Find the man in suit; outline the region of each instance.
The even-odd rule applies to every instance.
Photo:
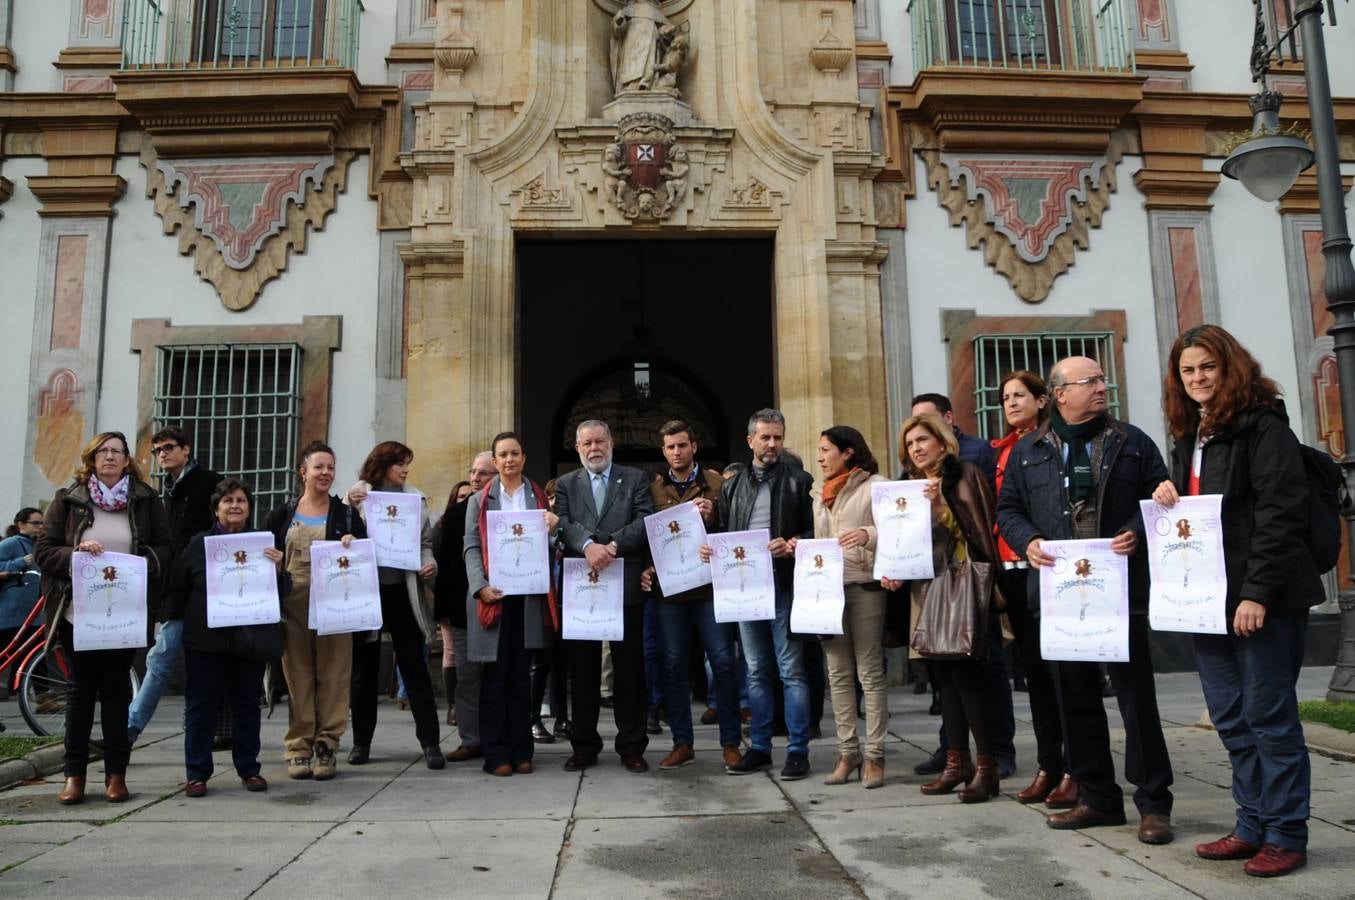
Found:
[[[643,519],[655,511],[646,474],[636,469],[612,464],[613,445],[608,424],[590,419],[576,428],[576,446],[583,468],[559,477],[556,489],[556,510],[566,555],[585,558],[595,571],[603,570],[621,558],[624,562],[624,640],[610,642],[615,675],[614,716],[618,731],[614,746],[626,770],[641,774],[649,768],[643,755],[649,741],[646,732],[647,693],[643,651],[643,599],[639,579],[645,567],[647,544]],[[567,652],[571,676],[571,701],[574,717],[571,728],[572,754],[563,766],[568,771],[578,771],[593,765],[604,746],[597,730],[601,668],[601,645],[599,641],[568,640]]]

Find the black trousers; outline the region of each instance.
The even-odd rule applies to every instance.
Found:
[[[987,756],[994,755],[992,727],[995,720],[987,664],[983,661],[932,660],[931,664],[934,676],[941,686],[943,727],[947,749],[967,752],[969,747],[969,733],[973,731],[976,754]]]
[[[430,676],[424,658],[425,639],[415,619],[404,583],[379,585],[384,630],[390,633],[395,661],[404,682],[415,724],[416,736],[422,748],[439,745],[438,715]],[[353,741],[355,746],[370,747],[377,722],[377,705],[381,639],[371,640],[371,632],[359,632],[354,635],[350,706],[352,715]]]
[[[644,728],[648,704],[648,693],[644,666],[643,607],[639,604],[627,604],[623,610],[625,640],[610,642],[614,673],[613,710],[617,731],[614,748],[620,756],[641,755],[645,750],[649,740]],[[570,672],[570,696],[573,715],[571,726],[571,744],[575,755],[597,756],[604,747],[598,730],[601,659],[601,641],[566,640]]]
[[[238,775],[244,779],[260,773],[260,701],[265,663],[227,654],[195,651],[185,646],[185,732],[184,737],[186,778],[206,781],[214,772],[213,753],[214,734],[219,723],[218,710],[223,707],[233,711],[232,746],[232,761]]]
[[[498,626],[498,643],[495,661],[482,663],[479,715],[481,744],[484,756],[483,768],[487,771],[506,763],[515,765],[533,760],[534,744],[531,732],[532,714],[530,684],[530,663],[532,652],[524,648],[524,621],[523,598],[509,595],[501,601],[501,617]]]
[[[104,755],[105,775],[125,775],[131,752],[127,731],[128,709],[131,698],[129,671],[135,652],[131,649],[74,651],[73,625],[63,618],[59,624],[59,637],[71,672],[66,703],[64,775],[86,777],[95,703],[100,705]]]
[[[1007,613],[1026,680],[1033,728],[1037,744],[1038,768],[1053,776],[1061,775],[1065,770],[1063,737],[1053,676],[1050,665],[1044,662],[1040,654],[1039,621],[1028,605],[1027,578],[1033,576],[1030,570],[1002,570],[998,571],[998,583],[1007,601]]]
[[[530,651],[532,657],[530,670],[531,692],[531,717],[534,721],[542,716],[541,709],[549,688],[550,716],[557,720],[568,719],[567,695],[568,687],[568,668],[566,650],[562,639],[558,634],[553,636],[551,646]]]
[[[1129,663],[1113,663],[1106,666],[1115,691],[1126,734],[1125,776],[1136,788],[1133,799],[1140,814],[1171,814],[1173,798],[1170,788],[1174,778],[1158,711],[1152,662],[1148,642],[1147,615],[1130,615]],[[1116,781],[1098,663],[1052,663],[1070,772],[1080,786],[1082,803],[1102,811],[1115,813],[1124,809],[1123,794]]]

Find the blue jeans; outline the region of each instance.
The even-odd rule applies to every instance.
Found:
[[[733,650],[736,661],[739,704],[741,709],[748,708],[748,671],[746,661],[738,640],[734,640],[733,645]],[[707,683],[707,707],[718,710],[718,692],[715,685],[714,672],[708,658],[705,664]]]
[[[181,651],[183,624],[182,620],[170,620],[158,625],[156,642],[147,654],[145,662],[146,672],[140,687],[133,698],[128,713],[128,732],[130,741],[135,742],[154,714]]]
[[[1292,851],[1306,852],[1311,784],[1310,760],[1299,718],[1295,686],[1303,659],[1309,615],[1304,613],[1267,615],[1262,629],[1249,637],[1197,634],[1194,640],[1197,665],[1210,717],[1230,758],[1232,770],[1232,794],[1237,804],[1235,834],[1252,845],[1270,843]]]
[[[643,652],[648,709],[656,709],[664,701],[663,666],[663,652],[659,635],[655,609],[657,602],[653,597],[645,597],[643,611]]]
[[[714,668],[718,703],[721,747],[739,746],[741,739],[741,723],[738,704],[738,677],[734,654],[732,629],[729,624],[716,623],[712,599],[685,602],[655,602],[655,617],[663,650],[663,682],[665,702],[674,746],[694,744],[694,736],[691,709],[691,689],[689,673],[689,643],[690,625],[695,624],[705,651]]]
[[[784,687],[785,720],[789,734],[787,754],[807,754],[809,739],[809,691],[804,667],[802,643],[791,639],[789,623],[791,600],[790,591],[777,590],[774,620],[738,623],[749,674],[750,741],[752,749],[770,753],[774,710],[774,693],[778,671]]]

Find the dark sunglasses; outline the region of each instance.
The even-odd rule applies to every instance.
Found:
[[[172,443],[166,443],[152,448],[152,454],[157,455],[169,452],[178,448],[183,445],[171,442]]]

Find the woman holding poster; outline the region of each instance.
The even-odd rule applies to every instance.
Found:
[[[211,627],[209,608],[209,574],[245,585],[245,579],[256,571],[277,580],[284,554],[269,543],[257,560],[253,548],[219,552],[224,559],[222,565],[208,566],[207,537],[242,534],[250,527],[253,496],[246,484],[228,477],[218,483],[209,501],[215,517],[212,528],[193,537],[175,562],[168,590],[168,619],[182,621],[186,679],[184,741],[187,797],[204,797],[214,768],[212,753],[219,704],[224,693],[230,699],[232,716],[232,760],[245,788],[253,793],[267,790],[267,783],[260,773],[260,696],[265,660],[244,655],[238,627]],[[276,614],[277,596],[272,596],[271,604]]]
[[[863,788],[877,788],[883,785],[888,708],[882,644],[886,595],[873,573],[876,532],[872,512],[871,483],[886,480],[878,474],[878,465],[859,430],[839,424],[821,432],[817,461],[823,473],[823,484],[811,489],[816,539],[835,538],[843,550],[844,609],[842,634],[823,641],[838,742],[838,759],[832,773],[823,781],[827,786],[847,783],[854,769],[859,771]],[[857,713],[855,683],[858,677],[862,685],[866,728],[864,756],[856,727]]]
[[[558,626],[553,589],[541,594],[510,594],[490,581],[491,555],[499,553],[539,556],[549,585],[552,554],[548,547],[521,547],[528,531],[519,522],[502,535],[488,526],[490,512],[539,510],[548,536],[555,533],[559,519],[550,509],[544,489],[523,476],[526,459],[520,438],[514,432],[504,432],[494,437],[491,447],[498,473],[482,491],[472,496],[467,509],[463,556],[469,584],[468,603],[468,654],[471,661],[484,663],[481,679],[480,728],[484,772],[500,777],[531,773],[534,747],[531,726],[534,714],[531,708],[530,651],[548,647]]]
[[[126,720],[131,694],[128,672],[135,649],[75,650],[71,560],[76,551],[97,557],[107,552],[139,555],[146,558],[148,596],[156,596],[173,554],[167,515],[155,490],[145,482],[123,434],[103,431],[84,446],[73,484],[56,492],[34,552],[42,577],[49,654],[58,636],[71,667],[65,729],[65,784],[58,798],[64,805],[83,802],[95,701],[100,703],[103,734],[106,799],[118,803],[128,798],[125,776],[130,754]]]
[[[315,440],[302,449],[299,465],[302,496],[269,512],[265,526],[274,536],[274,547],[283,553],[285,575],[282,608],[285,641],[282,665],[289,696],[289,719],[283,747],[289,778],[327,780],[336,775],[336,752],[347,725],[352,661],[352,638],[349,633],[320,635],[310,628],[311,544],[317,541],[340,541],[348,547],[355,538],[366,538],[365,524],[340,498],[329,494],[336,472],[335,455],[328,445]]]
[[[987,480],[978,468],[960,460],[954,430],[935,413],[910,417],[900,430],[899,458],[912,478],[927,479],[924,495],[932,506],[934,570],[940,578],[949,566],[969,559],[992,564],[998,560],[994,528],[994,501]],[[999,779],[990,730],[995,719],[994,699],[989,692],[983,660],[975,659],[932,659],[932,665],[942,691],[942,716],[948,744],[945,767],[936,780],[920,787],[923,794],[946,794],[969,781],[959,794],[961,802],[982,802],[999,793]],[[968,751],[970,731],[973,735],[977,758],[976,767]],[[924,582],[911,582],[913,596],[920,596]],[[886,589],[897,590],[902,582],[884,580]],[[976,635],[976,646],[986,646],[988,635]],[[986,621],[996,622],[995,611]],[[1001,595],[994,590],[993,598],[996,602]]]
[[[1289,426],[1276,382],[1264,376],[1256,360],[1229,332],[1212,324],[1186,330],[1173,345],[1163,391],[1163,405],[1173,443],[1170,481],[1162,482],[1152,499],[1170,509],[1182,496],[1222,495],[1221,516],[1230,634],[1194,634],[1195,654],[1209,715],[1231,759],[1237,819],[1230,835],[1196,847],[1197,856],[1213,860],[1248,859],[1243,871],[1256,876],[1282,876],[1306,864],[1310,790],[1309,756],[1299,719],[1295,686],[1304,654],[1309,608],[1326,597],[1308,546],[1310,500],[1301,448]]]
[[[433,621],[423,600],[425,584],[436,574],[431,530],[422,493],[407,482],[414,452],[401,442],[387,441],[378,444],[369,454],[360,470],[359,481],[348,493],[346,501],[363,515],[369,536],[377,541],[378,577],[383,627],[390,633],[394,658],[405,686],[425,764],[431,769],[443,769],[446,763],[439,744],[439,723],[431,679],[426,662],[426,642],[433,632]],[[381,640],[379,632],[358,632],[353,635],[353,679],[352,683],[353,745],[348,760],[353,765],[366,764],[377,721],[377,703]],[[380,564],[387,539],[397,530],[405,532],[407,544],[417,540],[417,571]],[[368,494],[407,494],[419,500],[406,506],[400,498],[385,498],[392,502],[368,503]]]

